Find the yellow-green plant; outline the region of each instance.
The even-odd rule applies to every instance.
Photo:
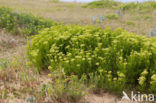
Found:
[[[153,74],[151,77],[150,87],[150,91],[155,93],[156,96],[156,88],[155,90],[156,86],[156,74]]]
[[[146,86],[147,88],[147,82],[146,84],[147,81],[148,71],[145,69],[141,74],[138,80],[140,87],[139,86],[140,90],[145,90]]]
[[[64,68],[65,73],[68,75],[74,74],[80,77],[84,74],[89,75],[89,73],[96,73],[98,70],[111,71],[111,73],[107,73],[112,77],[104,81],[108,84],[114,86],[114,84],[118,84],[120,79],[120,74],[125,75],[122,84],[126,86],[126,83],[135,85],[139,85],[138,79],[140,75],[144,70],[146,68],[148,72],[149,72],[147,76],[148,78],[156,72],[155,68],[156,68],[156,38],[148,38],[144,36],[136,35],[137,34],[127,32],[121,29],[117,29],[113,31],[108,28],[103,30],[94,26],[88,26],[68,25],[64,26],[58,25],[60,26],[54,26],[50,28],[45,29],[39,32],[39,35],[34,36],[32,40],[28,45],[27,50],[27,55],[31,64],[33,64],[36,68],[40,69],[47,68],[52,72],[58,68]],[[151,84],[147,80],[147,85]],[[112,90],[114,89],[112,86]]]

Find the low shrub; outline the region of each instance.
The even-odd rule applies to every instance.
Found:
[[[128,25],[135,26],[135,22],[131,21],[127,21],[126,24]]]
[[[145,20],[151,20],[152,18],[152,16],[150,15],[144,15],[143,18]]]
[[[52,22],[53,21],[42,19],[44,18],[33,16],[35,15],[23,13],[19,11],[14,11],[10,8],[4,7],[0,7],[0,28],[4,28],[5,30],[13,33],[14,34],[30,35],[37,34],[39,30],[40,30],[47,27],[51,27],[52,25],[56,25],[56,23]]]
[[[137,8],[137,3],[133,2],[129,2],[131,3],[126,3],[121,5],[121,8],[124,10],[132,9]]]
[[[110,19],[118,19],[120,17],[118,15],[114,14],[109,14],[105,15],[105,18]]]
[[[120,4],[120,2],[117,2],[113,0],[100,0],[98,1],[94,1],[90,3],[88,3],[88,4],[83,6],[84,8],[88,7],[93,8],[117,8]]]
[[[142,10],[146,12],[153,10],[155,10],[156,8],[156,2],[152,1],[146,1],[148,2],[137,3],[133,2],[127,3],[125,3],[119,6],[124,10],[131,10],[129,9],[135,10],[133,9],[138,10]]]
[[[97,0],[99,1],[94,1],[90,3],[88,3],[88,4],[81,7],[85,8],[89,7],[92,8],[108,8],[119,9],[119,8],[125,11],[128,10],[137,10],[141,13],[143,12],[147,12],[152,11],[156,9],[156,2],[154,1],[139,2],[132,2],[124,3],[112,0]]]
[[[74,74],[80,77],[84,74],[88,75],[91,73],[95,74],[97,71],[97,76],[100,76],[101,80],[97,83],[103,87],[104,84],[108,84],[111,90],[119,88],[122,83],[124,89],[125,84],[129,84],[131,86],[140,86],[139,78],[140,78],[142,72],[145,70],[149,73],[143,77],[147,80],[143,83],[146,84],[146,91],[149,86],[151,80],[151,76],[156,74],[156,38],[148,38],[144,36],[136,35],[132,33],[129,33],[121,29],[117,29],[113,31],[108,28],[104,30],[93,26],[88,26],[68,25],[66,26],[54,26],[50,28],[45,29],[39,32],[39,35],[35,35],[30,43],[28,43],[27,51],[27,55],[29,59],[30,64],[33,64],[36,68],[40,69],[47,68],[51,71],[57,70],[59,68],[64,68],[65,73],[68,75]],[[102,75],[101,77],[99,71],[103,71]],[[115,83],[118,87],[113,87]],[[121,83],[117,81],[121,81]]]

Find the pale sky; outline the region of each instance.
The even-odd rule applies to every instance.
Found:
[[[75,1],[80,2],[90,2],[95,1],[97,0],[59,0],[62,1],[66,1],[70,2],[71,1],[71,2]],[[127,2],[136,1],[134,2],[138,1],[140,2],[147,1],[149,0],[117,0],[116,1]],[[152,0],[155,1],[156,1],[156,0]]]

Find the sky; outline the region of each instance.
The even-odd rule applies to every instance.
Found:
[[[81,2],[88,2],[97,1],[95,0],[59,0],[62,1],[75,2],[73,1]],[[117,0],[116,1],[127,2],[136,1],[134,2],[138,1],[140,2],[145,1],[149,1],[147,0]],[[156,0],[152,0],[155,1],[156,1]]]

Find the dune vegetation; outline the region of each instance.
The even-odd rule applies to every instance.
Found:
[[[156,2],[152,1],[140,3],[124,3],[107,0],[102,0],[89,3],[67,3],[56,1],[47,1],[41,0],[35,1],[26,1],[16,0],[12,1],[2,0],[0,2],[0,62],[0,103],[89,103],[98,102],[98,101],[86,99],[87,94],[94,94],[103,91],[111,93],[115,95],[112,102],[118,103],[122,94],[122,91],[139,91],[142,93],[152,93],[156,95],[156,35],[155,23],[156,17]],[[80,10],[84,10],[80,16]],[[105,9],[106,14],[102,14]],[[86,16],[87,11],[89,16]]]
[[[149,1],[151,0],[144,2],[139,2],[141,3],[137,2],[129,2],[131,3],[127,2],[129,3],[124,3],[112,0],[98,0],[100,1],[96,1],[86,4],[88,5],[83,6],[83,7],[98,8],[111,8],[115,9],[119,8],[125,10],[123,11],[128,10],[143,10],[148,12],[149,11],[155,10],[156,8],[156,2],[152,1],[153,0]]]

